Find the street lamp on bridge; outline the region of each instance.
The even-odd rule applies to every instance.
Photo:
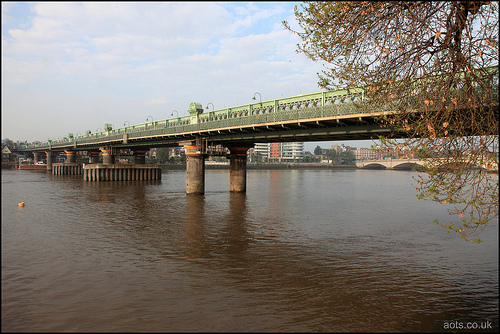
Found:
[[[178,112],[179,111],[176,110],[172,111],[171,116],[173,116],[173,113],[176,112],[177,114],[177,119],[179,116],[178,117]]]
[[[260,102],[262,105],[261,94],[258,92],[256,92],[253,97],[253,98],[251,99],[256,100],[256,96],[255,98],[256,94],[259,94]]]
[[[130,127],[130,122],[129,121],[125,121],[123,125],[124,125],[125,127],[127,122]]]
[[[210,108],[207,106],[211,104],[212,106],[212,111],[214,111],[214,107],[213,103],[208,103],[206,107],[207,110]]]
[[[153,117],[151,116],[148,116],[146,120],[146,123],[150,117],[151,117],[151,121],[153,121]]]

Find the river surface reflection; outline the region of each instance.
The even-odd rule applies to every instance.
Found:
[[[86,331],[143,332],[157,331],[260,332],[266,331],[283,332],[446,332],[450,323],[476,323],[498,331],[498,226],[489,228],[478,246],[443,231],[433,220],[450,221],[445,205],[416,200],[412,177],[418,174],[409,171],[329,170],[248,170],[246,195],[229,193],[229,170],[207,170],[205,196],[185,195],[185,171],[164,171],[161,181],[84,182],[79,176],[57,176],[37,171],[2,170],[2,331]],[[18,202],[26,202],[26,207],[18,207]]]

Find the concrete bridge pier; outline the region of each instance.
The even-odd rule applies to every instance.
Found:
[[[48,171],[52,171],[53,154],[52,151],[46,151],[45,154],[46,152],[47,170]]]
[[[146,154],[149,151],[145,150],[135,150],[133,151],[134,155],[134,164],[145,164],[146,162],[145,158]]]
[[[89,162],[90,164],[94,164],[99,163],[99,158],[100,152],[98,151],[90,151]]]
[[[247,152],[250,147],[248,146],[239,146],[235,147],[228,147],[230,154],[229,156],[230,160],[230,192],[238,192],[242,193],[246,192],[246,185],[247,163]]]
[[[102,153],[102,159],[103,159],[102,163],[105,164],[114,164],[115,157],[110,146],[105,146],[107,147],[101,147],[100,150]]]
[[[192,144],[184,144],[185,151],[186,157],[186,194],[204,194],[205,186],[205,154],[202,153],[202,146],[191,143]]]
[[[64,162],[71,163],[75,163],[76,161],[76,151],[66,150],[65,149],[66,157],[66,161]]]
[[[33,152],[33,159],[35,164],[39,162],[40,160],[40,154],[42,153],[37,152]]]

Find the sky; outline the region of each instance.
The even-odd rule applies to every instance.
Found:
[[[106,122],[115,128],[186,115],[189,104],[194,101],[215,110],[256,102],[251,99],[259,93],[263,101],[319,91],[317,73],[324,69],[324,64],[310,60],[303,54],[296,52],[299,37],[284,29],[281,21],[286,20],[295,28],[294,6],[300,6],[302,2],[2,2],[2,94],[1,99],[2,139],[32,142],[63,138],[69,134],[80,135],[89,130],[93,132],[102,131]],[[336,142],[309,142],[304,145],[306,151],[313,151],[317,145],[327,149]],[[374,143],[370,140],[338,142],[357,147],[369,147]]]

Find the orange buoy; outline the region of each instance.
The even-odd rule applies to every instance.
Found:
[[[20,207],[24,207],[25,206],[25,202],[20,202],[22,203],[18,203],[19,208]]]

